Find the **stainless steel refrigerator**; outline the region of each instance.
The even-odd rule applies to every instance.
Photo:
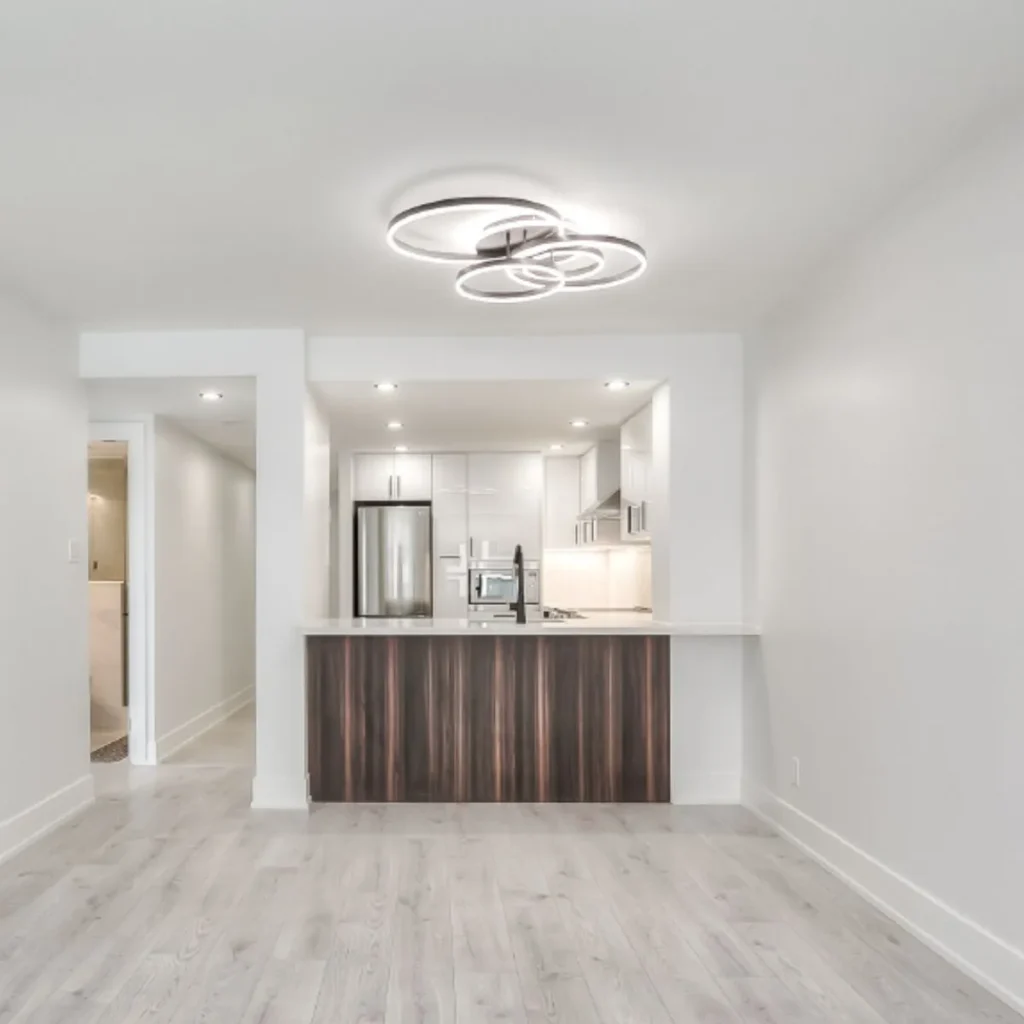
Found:
[[[432,583],[431,508],[429,503],[416,504],[362,504],[357,506],[355,532],[356,596],[356,617],[430,617],[432,613]]]

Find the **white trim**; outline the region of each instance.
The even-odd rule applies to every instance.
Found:
[[[671,804],[679,805],[702,805],[737,804],[740,800],[740,775],[735,772],[704,772],[700,773],[682,773],[672,778]]]
[[[89,773],[8,819],[0,823],[0,863],[6,861],[49,833],[93,803],[95,798],[93,776]]]
[[[171,730],[156,741],[157,760],[161,762],[197,739],[212,728],[254,701],[254,688],[250,686],[242,689],[179,726]]]
[[[905,928],[933,950],[1013,1008],[1024,1012],[1024,951],[1014,947],[783,799],[761,787],[752,784],[745,788],[752,798],[746,803],[750,810],[833,874],[841,879],[883,913]]]
[[[89,426],[89,441],[114,440],[127,442],[128,455],[127,533],[129,634],[128,638],[129,732],[129,762],[138,765],[156,764],[155,721],[155,655],[151,638],[155,636],[154,515],[152,431],[152,416],[138,421],[90,421]]]
[[[309,810],[309,774],[294,776],[272,776],[258,774],[253,778],[251,807],[255,809],[272,810]]]

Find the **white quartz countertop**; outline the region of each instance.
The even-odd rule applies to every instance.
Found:
[[[456,635],[460,634],[539,635],[592,635],[625,634],[686,636],[753,636],[758,634],[758,629],[743,624],[701,623],[672,623],[653,619],[649,614],[625,612],[595,612],[578,619],[536,621],[521,625],[506,621],[484,623],[460,619],[333,619],[314,621],[306,624],[303,631],[307,635]]]

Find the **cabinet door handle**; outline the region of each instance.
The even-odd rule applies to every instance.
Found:
[[[401,489],[401,479],[400,475],[395,475],[395,497],[400,499]]]

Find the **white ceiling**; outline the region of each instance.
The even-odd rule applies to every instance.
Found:
[[[322,409],[331,419],[335,444],[340,448],[362,451],[391,450],[395,444],[406,444],[411,451],[541,450],[552,454],[551,444],[563,444],[562,454],[579,454],[599,438],[616,437],[619,425],[648,401],[657,381],[632,381],[626,391],[610,392],[600,380],[556,381],[531,380],[428,383],[402,383],[394,393],[381,393],[370,383],[324,383],[313,386]],[[401,421],[404,429],[393,432],[386,427],[389,420]],[[572,428],[571,419],[587,419],[587,428]]]
[[[90,380],[85,382],[90,421],[129,419],[144,415],[156,415],[168,418],[178,426],[229,456],[255,470],[256,416],[255,381],[251,378],[164,378],[158,379]],[[200,400],[199,393],[208,390],[221,392],[225,397],[216,403]]]
[[[744,327],[784,294],[830,249],[956,147],[1024,87],[1022,0],[646,0],[518,0],[510,5],[461,0],[347,3],[336,0],[91,0],[8,0],[0,6],[0,225],[0,283],[88,328],[298,325],[314,331],[488,334],[647,331]],[[647,246],[649,274],[625,288],[507,307],[468,302],[453,295],[450,269],[402,260],[385,247],[382,233],[388,218],[408,203],[471,192],[506,192],[563,204],[582,224],[627,235]]]

